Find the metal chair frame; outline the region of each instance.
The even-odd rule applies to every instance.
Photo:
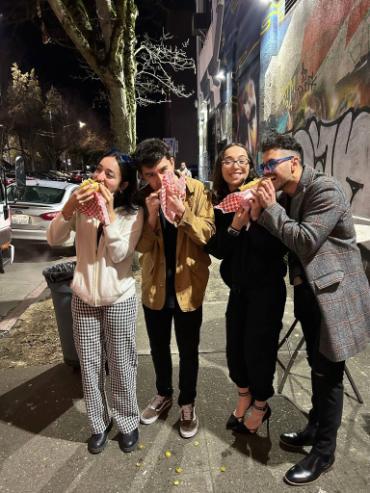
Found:
[[[299,321],[296,318],[284,336],[279,343],[278,350],[285,344],[287,345],[290,358],[286,366],[277,357],[277,361],[282,368],[284,372],[280,382],[277,390],[279,394],[281,394],[285,385],[287,379],[290,373],[292,367],[305,341],[303,334],[296,347],[292,353],[290,337]],[[363,400],[360,392],[357,387],[351,374],[346,364],[344,370],[353,390],[357,400],[361,404],[363,404]]]

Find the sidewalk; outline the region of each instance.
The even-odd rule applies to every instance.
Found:
[[[303,426],[310,399],[310,375],[303,353],[299,355],[281,395],[271,398],[272,415],[269,432],[265,423],[257,435],[248,437],[234,435],[225,429],[225,423],[235,403],[235,390],[228,377],[225,359],[224,314],[227,292],[218,275],[218,265],[214,264],[204,307],[197,406],[201,427],[197,436],[189,440],[180,439],[177,429],[178,409],[174,404],[166,418],[150,426],[140,426],[140,448],[131,454],[122,454],[115,437],[117,429],[112,430],[107,448],[100,456],[88,455],[85,442],[89,435],[82,396],[79,375],[63,364],[35,366],[0,370],[0,491],[15,493],[115,492],[135,493],[139,491],[153,493],[182,492],[186,493],[291,492],[295,488],[283,484],[282,476],[291,465],[302,457],[302,452],[288,452],[280,447],[278,438],[280,433]],[[362,406],[356,400],[349,382],[345,379],[345,403],[343,424],[339,434],[335,468],[310,486],[301,487],[298,491],[317,493],[364,493],[369,491],[370,473],[370,346],[367,351],[349,361],[348,366],[365,402]],[[138,378],[138,404],[143,407],[154,392],[154,376],[141,310],[138,328],[139,369]],[[292,301],[288,298],[284,330],[288,329],[292,321]],[[290,356],[285,346],[278,356],[285,364]],[[178,358],[174,347],[174,382],[177,382]],[[300,340],[300,328],[292,336],[292,346]],[[280,381],[282,373],[278,365],[276,383]],[[172,454],[168,457],[164,454],[167,450]]]

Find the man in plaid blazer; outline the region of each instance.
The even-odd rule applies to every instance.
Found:
[[[294,286],[294,305],[295,315],[301,323],[306,342],[308,361],[311,367],[312,391],[312,408],[309,414],[309,422],[303,431],[295,433],[283,433],[280,438],[282,443],[291,447],[312,446],[311,452],[287,472],[284,478],[287,483],[297,485],[312,482],[333,465],[337,433],[341,422],[343,403],[343,376],[346,359],[364,349],[370,337],[370,291],[358,247],[349,203],[341,186],[335,179],[302,164],[302,148],[291,136],[275,135],[262,144],[263,159],[262,170],[266,178],[256,192],[260,203],[264,210],[257,221],[277,237],[290,249],[289,269],[291,282]],[[287,211],[276,202],[276,193],[279,189],[288,195]]]

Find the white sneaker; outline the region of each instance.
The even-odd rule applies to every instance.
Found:
[[[181,406],[180,417],[180,435],[184,438],[190,438],[196,435],[198,431],[199,426],[199,422],[195,412],[195,406],[192,404],[189,404]]]
[[[164,411],[172,406],[172,397],[169,397],[157,395],[153,397],[146,407],[141,413],[140,420],[142,424],[151,424],[155,422],[158,418]]]

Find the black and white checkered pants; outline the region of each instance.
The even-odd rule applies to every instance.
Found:
[[[128,433],[137,428],[139,421],[139,410],[137,402],[136,389],[137,358],[136,343],[137,300],[135,295],[120,303],[104,306],[94,307],[87,304],[74,294],[72,300],[72,308],[74,339],[76,348],[80,361],[83,389],[89,423],[93,434],[102,433],[107,427],[112,416],[122,433]],[[105,389],[105,364],[106,360],[109,367],[109,376],[112,405],[110,411],[108,404]]]

